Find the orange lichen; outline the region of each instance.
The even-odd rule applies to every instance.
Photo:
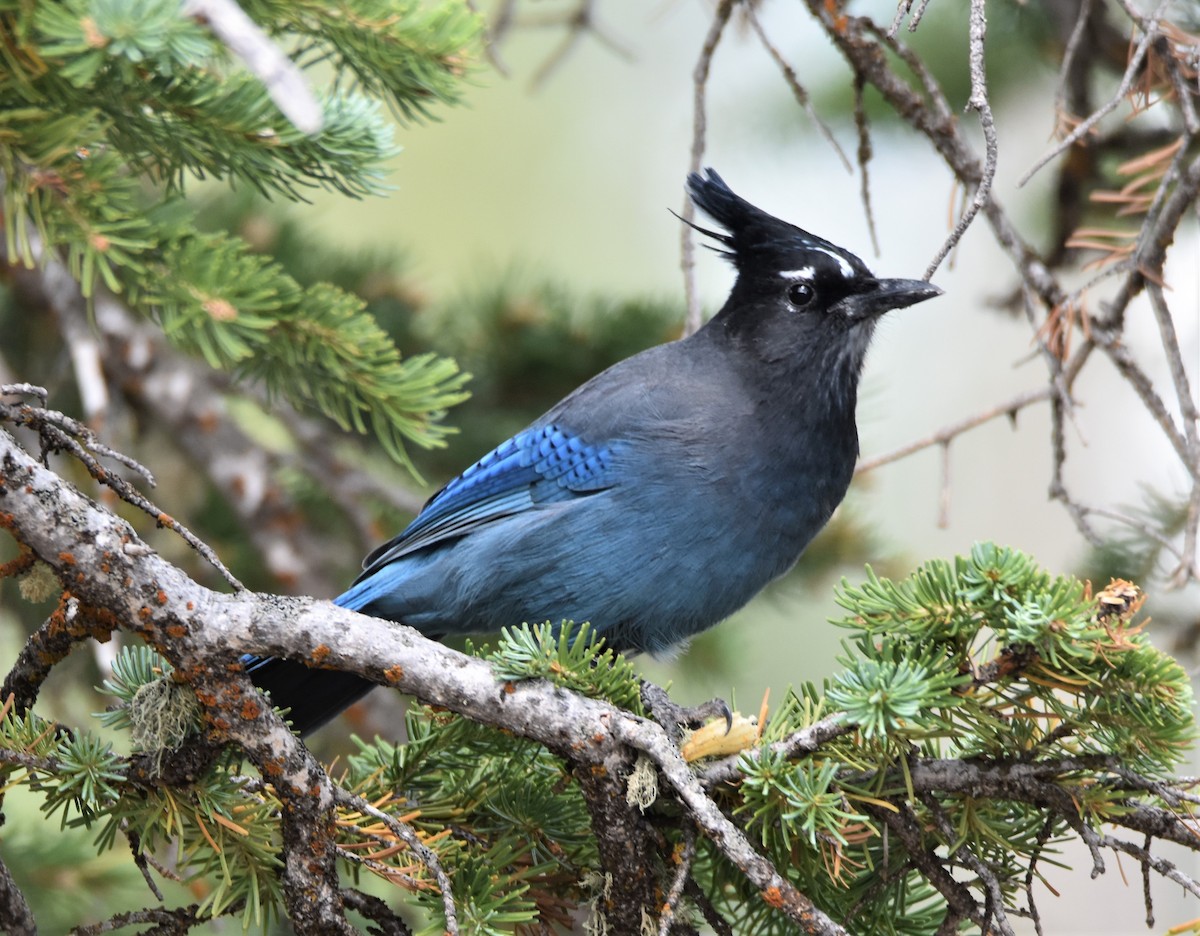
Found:
[[[840,9],[837,0],[825,0],[824,7],[826,14],[830,17],[833,22],[834,30],[840,34],[844,34],[848,24],[848,18]]]
[[[784,904],[783,898],[779,887],[772,886],[761,892],[762,898],[768,905],[776,909],[782,908]]]
[[[30,569],[38,559],[31,551],[23,550],[17,557],[6,563],[0,564],[0,578],[10,577],[22,574]]]
[[[389,684],[395,684],[402,680],[405,674],[402,666],[395,664],[387,669],[384,674]]]

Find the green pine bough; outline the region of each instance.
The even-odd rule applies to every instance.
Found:
[[[1173,774],[1196,736],[1191,688],[1183,668],[1146,638],[1137,587],[1117,581],[1098,592],[1074,578],[1050,575],[1023,553],[985,543],[953,561],[932,561],[898,582],[871,574],[858,586],[843,584],[844,669],[821,690],[810,684],[786,694],[753,746],[740,754],[734,781],[714,784],[711,793],[785,875],[827,913],[859,933],[934,934],[955,911],[942,889],[957,887],[984,908],[990,886],[1012,913],[1030,904],[1044,865],[1061,865],[1060,845],[1073,836],[1107,844],[1102,828],[1127,828],[1144,812],[1188,819],[1197,801],[1176,787]],[[576,908],[595,903],[602,871],[584,796],[566,763],[533,741],[442,711],[414,705],[406,717],[407,742],[354,740],[358,749],[335,778],[346,790],[413,828],[451,878],[462,931],[503,934],[522,924],[568,925]],[[131,830],[145,851],[167,855],[201,901],[201,916],[239,915],[245,926],[263,925],[281,912],[279,800],[231,751],[220,756],[200,781],[183,789],[148,786],[134,776],[132,754],[155,748],[155,729],[175,745],[185,719],[147,710],[169,695],[147,690],[171,676],[170,668],[145,647],[123,649],[104,689],[119,705],[99,717],[116,743],[9,710],[0,722],[0,781],[36,791],[48,816],[93,830],[96,850],[114,849]],[[538,679],[627,708],[639,705],[636,672],[588,627],[540,625],[508,629],[486,655],[499,681]],[[343,807],[337,833],[347,876],[376,875],[427,915],[426,933],[442,931],[442,903],[430,871],[390,838],[377,816]],[[691,871],[705,899],[739,934],[784,934],[792,928],[710,842],[700,837]],[[809,754],[788,754],[788,737],[833,716],[848,729]],[[667,844],[683,842],[677,807],[660,799],[650,810]],[[948,884],[936,872],[937,861],[953,861],[959,883]],[[123,737],[132,755],[115,753]],[[693,765],[702,781],[708,764]]]
[[[764,746],[742,755],[739,812],[778,864],[797,871],[796,884],[836,919],[854,918],[852,929],[871,933],[922,934],[937,932],[947,914],[945,899],[929,884],[929,862],[894,830],[915,829],[922,850],[946,849],[974,856],[989,869],[971,884],[981,891],[992,881],[1010,907],[1041,878],[1037,863],[1057,864],[1061,841],[1078,835],[1094,845],[1097,830],[1144,805],[1187,814],[1196,808],[1186,796],[1162,795],[1196,737],[1192,688],[1184,668],[1150,642],[1138,617],[1143,595],[1129,582],[1114,582],[1095,595],[1090,584],[1048,573],[1022,552],[986,543],[951,561],[930,561],[899,582],[869,574],[862,586],[843,585],[837,600],[848,614],[834,623],[851,633],[840,661],[846,668],[820,691],[811,685],[790,695],[763,734]],[[857,729],[795,762],[774,753],[771,745],[833,713]],[[786,932],[761,903],[717,901],[755,932]],[[721,896],[719,871],[712,885]]]
[[[215,34],[196,18],[181,14],[180,0],[66,0],[39,4],[0,2],[0,43],[6,60],[0,71],[0,169],[7,258],[30,267],[60,258],[90,300],[101,286],[160,324],[171,342],[217,368],[261,381],[269,393],[322,413],[347,430],[375,434],[392,457],[411,468],[405,445],[438,446],[450,430],[439,423],[447,409],[466,398],[464,375],[453,361],[427,354],[404,357],[355,296],[326,283],[303,288],[268,258],[256,255],[241,238],[200,232],[183,191],[198,179],[212,178],[295,202],[318,186],[355,198],[383,192],[385,163],[398,152],[384,107],[404,122],[426,119],[459,100],[480,43],[481,19],[459,0],[244,3],[244,8],[301,68],[319,64],[328,72],[329,89],[318,94],[324,125],[314,136],[300,132],[280,113],[263,83],[240,67]]]

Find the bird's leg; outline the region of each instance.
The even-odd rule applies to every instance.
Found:
[[[663,688],[646,680],[640,680],[641,701],[646,711],[667,733],[674,743],[678,746],[681,740],[680,727],[698,728],[711,718],[718,717],[725,720],[727,732],[733,725],[733,714],[727,703],[722,699],[716,698],[696,706],[684,707],[673,702]]]

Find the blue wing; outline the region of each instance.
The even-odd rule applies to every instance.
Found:
[[[394,560],[436,543],[460,537],[473,529],[503,517],[526,511],[540,504],[561,501],[607,489],[616,482],[612,446],[591,444],[553,424],[527,429],[497,447],[437,492],[405,530],[367,556],[356,584]]]
[[[552,424],[523,431],[490,452],[435,494],[406,529],[366,557],[362,571],[349,590],[333,601],[356,611],[377,596],[375,591],[354,588],[394,560],[436,543],[457,538],[488,522],[538,506],[604,490],[615,483],[612,446],[594,446]],[[260,684],[270,688],[268,672],[281,661],[248,655],[241,657],[247,671],[260,673]],[[357,681],[352,687],[362,694]],[[381,581],[384,591],[390,585]]]

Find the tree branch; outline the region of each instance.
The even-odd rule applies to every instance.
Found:
[[[599,825],[628,810],[620,784],[631,761],[630,747],[650,755],[707,838],[750,879],[769,903],[810,934],[844,933],[750,846],[743,833],[719,811],[660,727],[601,701],[588,699],[538,680],[505,685],[497,681],[487,663],[426,639],[412,629],[348,611],[327,602],[251,593],[220,594],[197,584],[142,543],[131,526],[85,498],[26,453],[7,432],[0,432],[0,524],[59,573],[78,567],[96,571],[75,584],[74,593],[84,605],[103,610],[152,645],[195,690],[204,710],[208,737],[237,743],[279,792],[284,804],[284,887],[290,918],[299,933],[349,933],[333,868],[332,824],[335,793],[329,778],[238,670],[237,659],[245,653],[290,659],[356,673],[477,721],[535,740],[577,766],[603,854],[606,840],[616,849],[617,839]],[[606,864],[618,879],[627,878],[628,893],[644,900],[648,872]],[[616,927],[644,908],[614,899],[609,909],[619,914]],[[630,824],[615,822],[627,849]]]
[[[12,877],[6,865],[0,860],[0,927],[10,936],[36,936],[38,929],[32,912],[24,895]]]

